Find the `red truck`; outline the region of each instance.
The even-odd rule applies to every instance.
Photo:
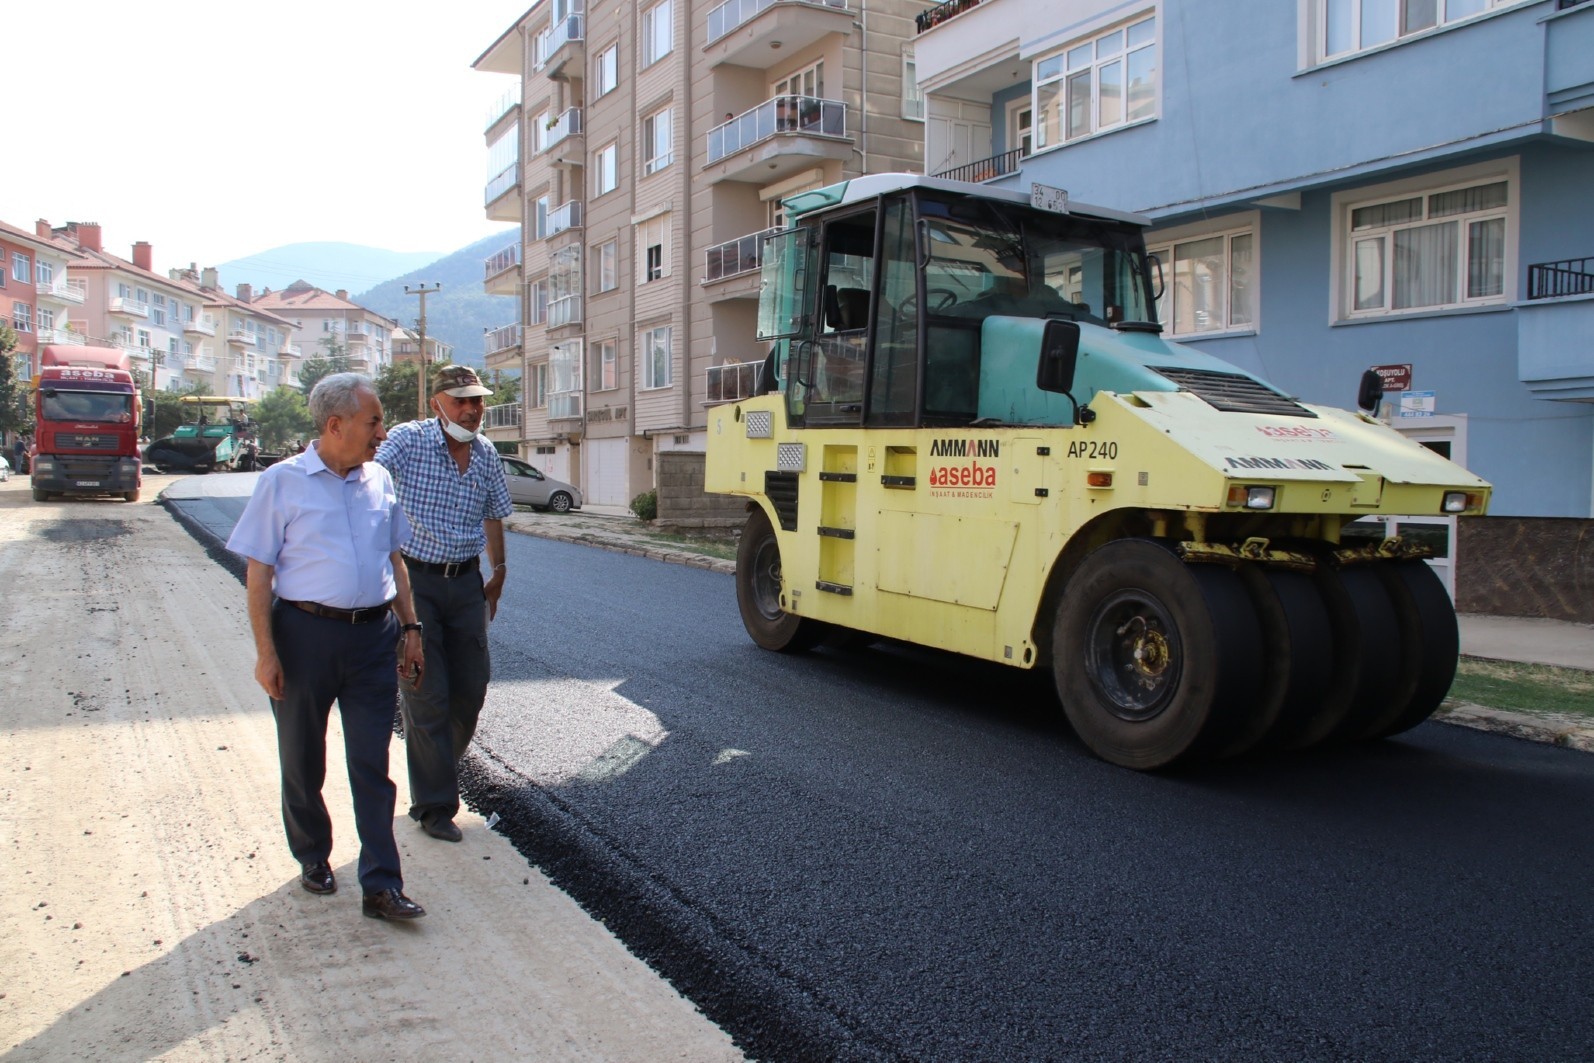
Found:
[[[142,408],[128,353],[122,349],[47,344],[40,350],[40,374],[34,385],[36,432],[31,464],[31,482],[34,501],[45,501],[52,495],[75,496],[117,495],[130,502],[139,500],[142,464],[138,446]]]

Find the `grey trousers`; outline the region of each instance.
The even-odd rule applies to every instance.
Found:
[[[423,823],[453,818],[460,808],[456,764],[471,742],[491,675],[487,637],[488,613],[481,575],[475,569],[452,578],[411,569],[411,581],[417,617],[424,626],[425,670],[419,689],[400,686],[400,704],[404,728],[411,795],[410,817]]]

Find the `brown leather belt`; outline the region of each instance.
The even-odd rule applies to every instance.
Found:
[[[447,578],[453,578],[466,573],[478,571],[480,560],[478,555],[462,561],[443,563],[423,561],[404,555],[405,564],[410,570],[439,574]]]
[[[313,602],[282,599],[284,603],[316,616],[352,624],[361,624],[379,621],[391,614],[391,602],[376,606],[353,609],[345,609],[332,607]]]

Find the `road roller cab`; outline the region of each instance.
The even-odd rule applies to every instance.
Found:
[[[1155,314],[1162,270],[1143,250],[1144,217],[1070,203],[1060,191],[1037,187],[1028,195],[914,175],[869,175],[786,200],[795,225],[766,243],[759,338],[774,341],[757,396],[710,409],[706,489],[749,498],[738,560],[738,604],[752,639],[771,650],[804,649],[841,630],[887,636],[1018,667],[1050,669],[1071,725],[1096,754],[1129,767],[1154,768],[1185,758],[1393,735],[1427,718],[1448,690],[1458,652],[1449,596],[1411,543],[1348,538],[1343,529],[1361,517],[1482,514],[1490,486],[1368,415],[1302,402],[1234,365],[1162,338]]]

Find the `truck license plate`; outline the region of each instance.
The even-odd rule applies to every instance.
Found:
[[[76,481],[76,487],[94,487],[96,488],[101,486],[101,481]]]

